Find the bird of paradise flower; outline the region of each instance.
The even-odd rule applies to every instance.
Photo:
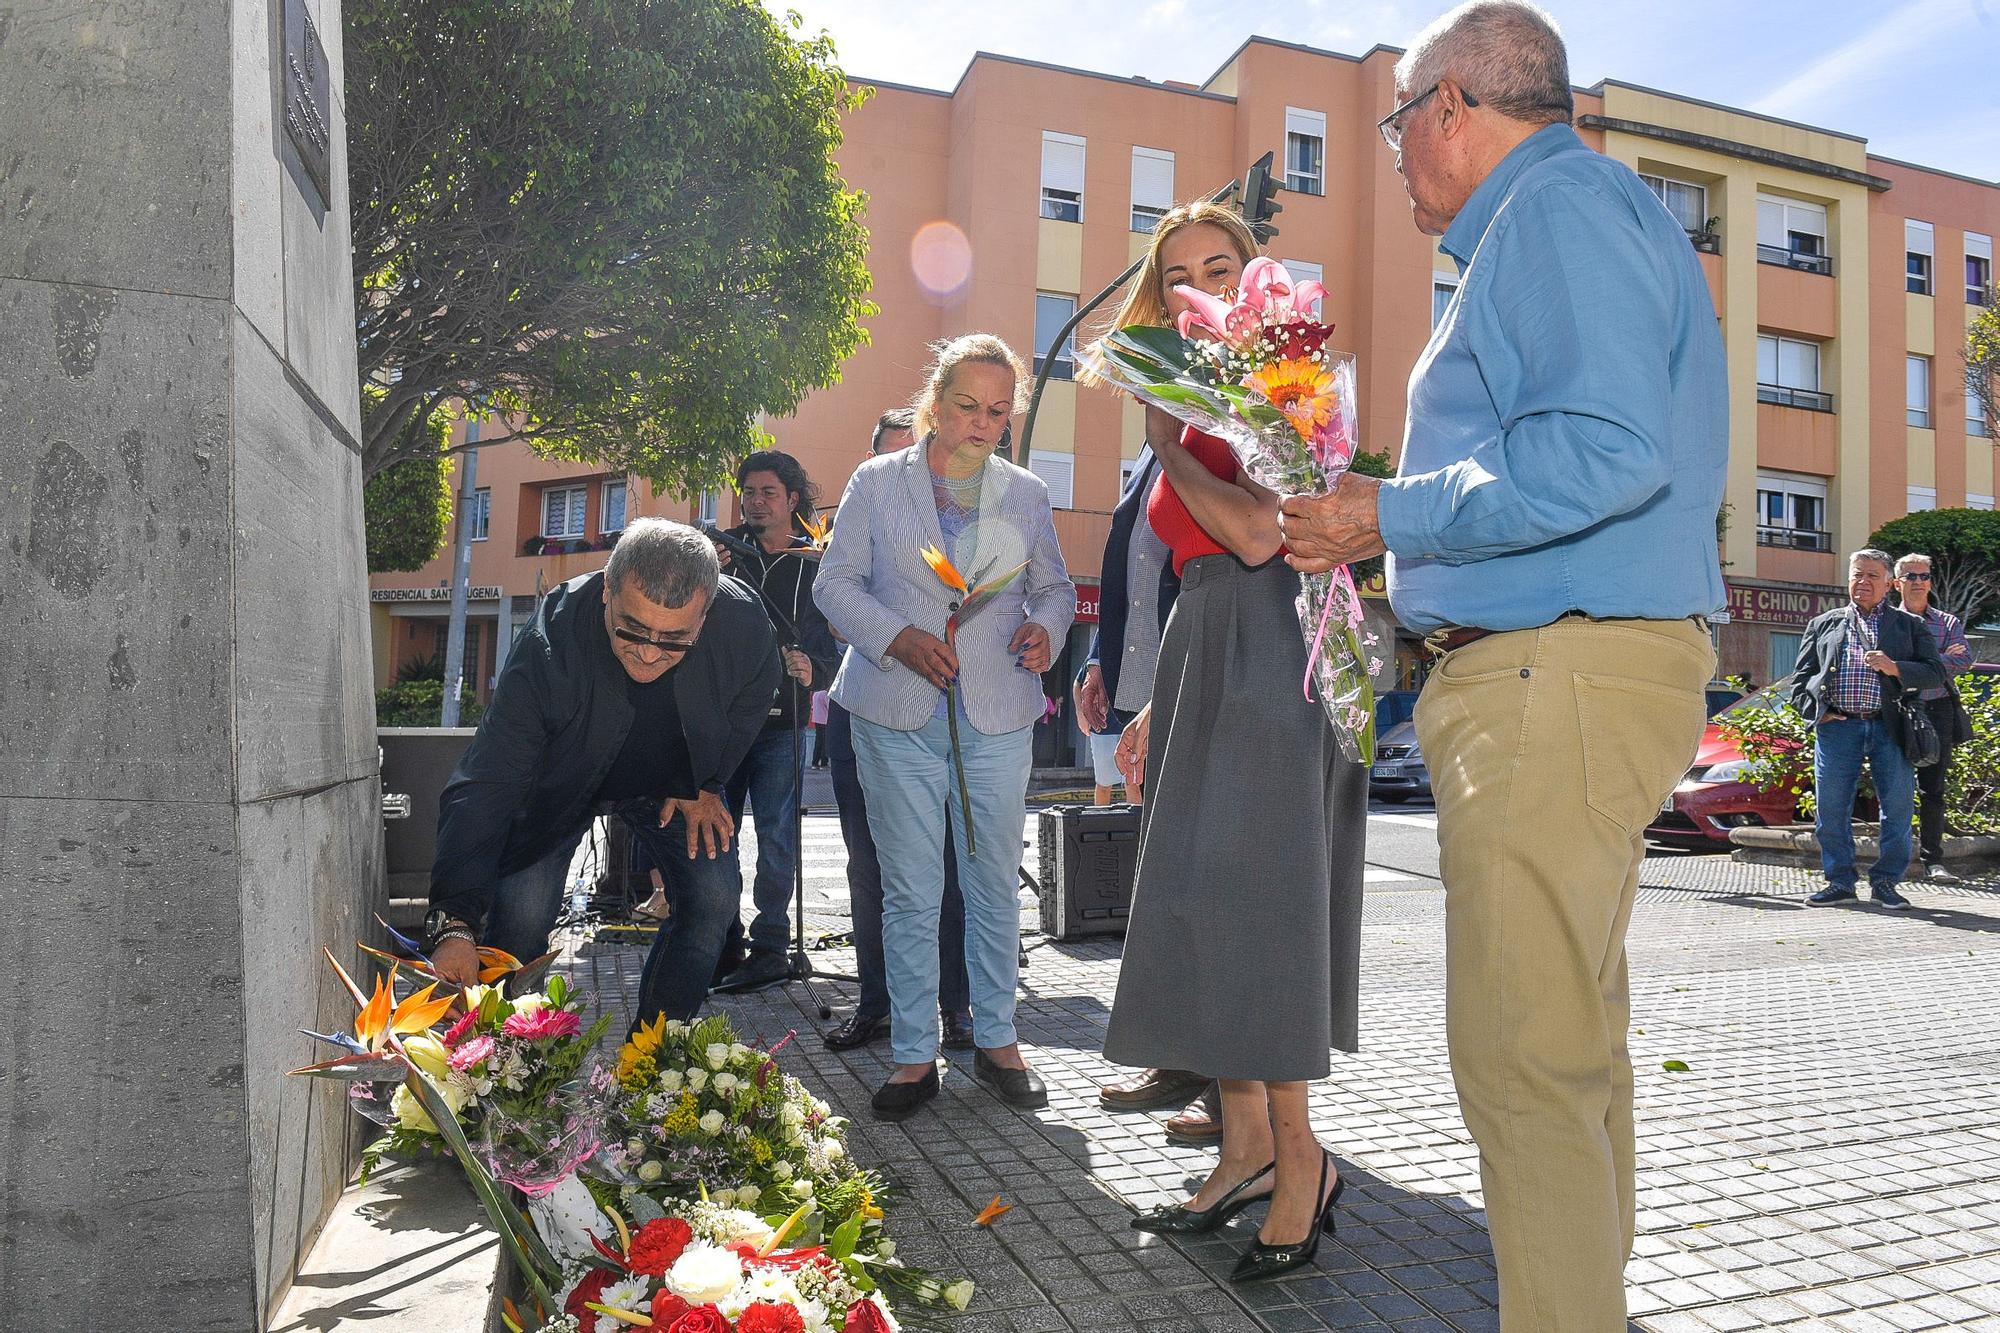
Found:
[[[1026,561],[1000,574],[992,574],[991,569],[975,584],[969,581],[943,552],[928,543],[919,554],[949,592],[957,594],[957,600],[951,601],[944,642],[955,651],[955,635],[960,625],[985,606],[1028,567]],[[961,803],[962,826],[965,830],[968,855],[976,857],[977,850],[958,726],[957,689],[955,680],[947,686],[947,713],[956,783]]]

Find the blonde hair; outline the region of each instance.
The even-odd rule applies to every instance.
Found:
[[[910,403],[914,433],[920,440],[935,430],[937,405],[959,368],[972,363],[995,365],[1009,370],[1014,378],[1014,411],[1019,414],[1027,407],[1028,373],[1019,356],[998,336],[985,333],[971,333],[931,343],[933,358],[927,371],[925,381]]]
[[[1240,262],[1246,264],[1260,253],[1261,248],[1248,224],[1233,207],[1203,199],[1177,205],[1159,220],[1140,270],[1129,287],[1123,302],[1097,333],[1096,342],[1119,328],[1131,325],[1165,326],[1169,323],[1163,287],[1161,254],[1168,239],[1180,230],[1196,225],[1212,225],[1225,232],[1238,252]],[[1085,357],[1077,377],[1087,384],[1097,382],[1087,369],[1091,357]]]

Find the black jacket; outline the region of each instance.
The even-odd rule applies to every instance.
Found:
[[[763,554],[758,559],[732,551],[730,573],[762,594],[780,645],[794,644],[787,627],[797,635],[795,645],[805,652],[812,666],[812,681],[797,690],[803,714],[812,692],[829,688],[839,665],[841,650],[812,595],[818,567],[818,560],[790,552]],[[793,690],[787,687],[788,676],[780,675],[766,727],[780,730],[790,727]],[[728,530],[728,534],[755,548],[758,544],[755,532],[746,525]],[[809,545],[802,539],[795,539],[795,546],[802,549]]]
[[[1933,635],[1921,619],[1884,602],[1877,635],[1878,647],[1897,663],[1900,676],[1883,675],[1883,722],[1900,744],[1904,743],[1903,694],[1914,701],[1921,690],[1944,685],[1947,674]],[[1848,608],[1844,606],[1819,615],[1805,628],[1792,683],[1792,701],[1796,710],[1809,721],[1818,721],[1848,634]]]
[[[1144,448],[1113,514],[1102,562],[1100,581],[1099,621],[1088,659],[1099,664],[1107,700],[1114,709],[1132,590],[1126,586],[1131,537],[1137,523],[1145,522],[1146,503],[1161,469],[1150,448]],[[1163,566],[1157,594],[1159,624],[1163,630],[1182,584],[1169,557]],[[1114,645],[1107,657],[1101,650],[1105,642]]]
[[[624,744],[634,719],[627,674],[612,653],[605,627],[602,571],[561,584],[546,595],[535,620],[511,649],[493,697],[470,746],[442,795],[430,904],[474,923],[483,923],[500,879],[545,857],[565,838],[574,838],[592,813],[592,800]],[[720,582],[695,646],[670,673],[692,772],[699,787],[718,794],[762,730],[782,668],[774,635],[755,591],[727,575]]]

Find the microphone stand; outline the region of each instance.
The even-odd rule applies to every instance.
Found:
[[[832,1008],[822,997],[814,980],[843,981],[858,984],[858,977],[818,969],[808,954],[806,944],[803,827],[804,785],[802,728],[798,681],[786,663],[785,675],[790,705],[789,715],[795,795],[792,817],[793,855],[793,943],[789,973],[782,984],[802,982],[821,1022],[832,1018]],[[774,603],[759,581],[754,586],[780,635],[781,658],[787,648],[805,649],[795,625]],[[774,555],[708,524],[700,530],[739,557],[766,561]],[[777,552],[778,557],[791,552]]]

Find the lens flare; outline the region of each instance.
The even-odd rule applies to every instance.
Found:
[[[968,239],[958,227],[948,221],[938,220],[927,223],[917,231],[910,244],[910,262],[917,281],[931,297],[938,299],[950,297],[962,289],[971,276],[972,252]]]

